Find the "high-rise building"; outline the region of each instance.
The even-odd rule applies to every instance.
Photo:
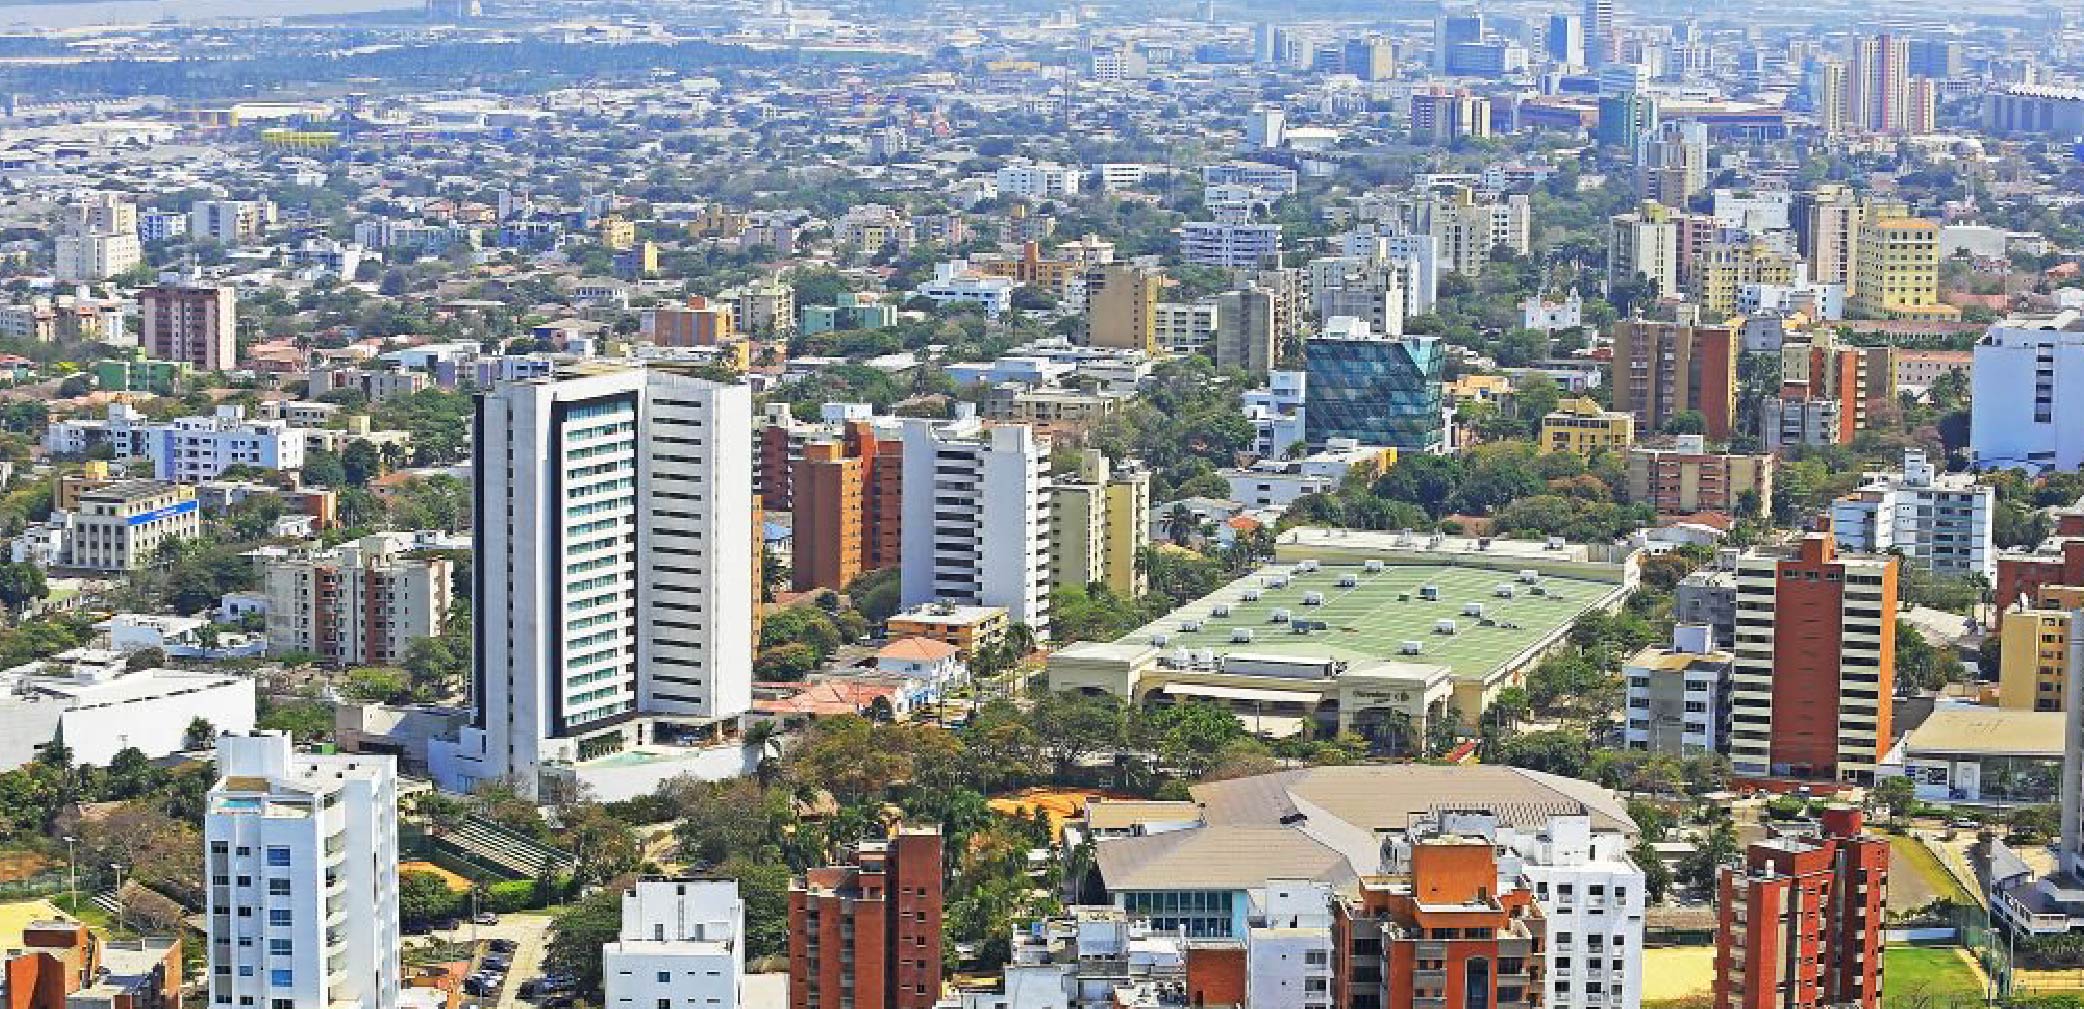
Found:
[[[1544,41],[1544,49],[1551,62],[1568,66],[1580,67],[1586,65],[1587,53],[1586,25],[1581,15],[1572,13],[1556,13],[1549,16]]]
[[[1789,288],[1802,279],[1804,267],[1798,254],[1760,238],[1747,241],[1716,241],[1704,248],[1693,262],[1691,292],[1707,318],[1728,318],[1736,314],[1744,289],[1762,287]]]
[[[1837,137],[1849,131],[1854,124],[1849,70],[1844,60],[1825,56],[1819,60],[1810,68],[1807,87],[1818,131],[1826,137]]]
[[[839,436],[819,438],[804,445],[803,458],[793,463],[792,548],[792,586],[797,592],[821,588],[840,590],[861,574],[898,566],[902,531],[902,439],[897,429],[859,420],[846,422]]]
[[[1643,137],[1656,134],[1661,125],[1659,99],[1647,90],[1630,89],[1600,96],[1598,100],[1599,117],[1594,137],[1602,145],[1634,151],[1638,148]]]
[[[131,269],[144,262],[136,208],[123,193],[98,192],[82,203],[67,207],[56,241],[55,276],[60,283],[98,282]]]
[[[1051,487],[1052,515],[1052,585],[1081,588],[1099,582],[1121,598],[1139,597],[1147,590],[1147,576],[1140,561],[1142,549],[1149,545],[1151,473],[1134,459],[1113,466],[1097,448],[1081,451],[1077,473],[1059,477]]]
[[[1637,164],[1638,189],[1644,199],[1679,208],[1685,207],[1689,199],[1706,188],[1708,148],[1706,126],[1698,122],[1665,122],[1640,145]]]
[[[906,607],[927,603],[1000,606],[1040,637],[1047,634],[1051,568],[1048,475],[1049,442],[1024,425],[985,426],[965,408],[954,421],[907,419],[904,426],[901,600]]]
[[[1436,87],[1428,91],[1413,94],[1410,99],[1410,136],[1414,144],[1446,146],[1464,138],[1485,138],[1491,136],[1491,102],[1488,97],[1463,90]]]
[[[1938,281],[1940,256],[1938,223],[1908,216],[1875,216],[1871,211],[1859,226],[1856,250],[1857,265],[1850,292],[1850,308],[1871,318],[1898,318],[1925,321],[1950,321],[1959,317],[1957,309],[1940,301]]]
[[[329,549],[299,549],[259,558],[262,589],[267,601],[265,632],[270,653],[306,652],[336,665],[400,665],[412,640],[441,635],[450,612],[453,564],[441,556],[414,556],[412,534],[378,533]]]
[[[1714,1009],[1876,1009],[1881,1005],[1883,936],[1890,848],[1886,839],[1864,835],[1859,810],[1842,807],[1825,810],[1815,834],[1777,837],[1750,845],[1743,865],[1720,869]]]
[[[2084,312],[2069,310],[2050,316],[2009,318],[1991,327],[1974,348],[1970,437],[1972,457],[1978,469],[2022,468],[2033,473],[2084,469]]]
[[[1341,336],[1329,331],[1304,342],[1306,402],[1304,416],[1307,443],[1315,449],[1338,437],[1352,439],[1365,446],[1395,447],[1401,451],[1436,452],[1446,447],[1441,380],[1445,353],[1436,337],[1384,337],[1364,334]]]
[[[218,780],[207,796],[204,827],[210,1005],[302,1009],[395,1009],[402,978],[399,959],[397,794],[393,756],[294,753],[287,732],[220,735],[216,745]]]
[[[1367,322],[1372,332],[1388,336],[1402,335],[1405,319],[1411,314],[1406,307],[1405,292],[1416,284],[1417,263],[1408,259],[1372,258],[1353,256],[1326,256],[1310,261],[1307,274],[1313,310],[1320,319],[1326,320],[1342,316],[1357,318]]]
[[[187,233],[197,239],[232,244],[258,238],[277,218],[277,205],[265,200],[204,200],[195,202],[190,209]]]
[[[789,1004],[792,1009],[827,1009],[850,1006],[860,1009],[931,1009],[940,999],[942,981],[943,843],[938,828],[899,828],[886,840],[861,841],[843,864],[811,869],[789,889]]]
[[[1906,99],[1904,131],[1913,135],[1928,135],[1937,132],[1937,113],[1938,91],[1937,83],[1933,78],[1913,76],[1906,85]]]
[[[1657,296],[1667,297],[1679,294],[1681,277],[1680,248],[1681,223],[1670,207],[1651,201],[1644,201],[1636,212],[1614,216],[1610,221],[1607,280],[1610,286],[1642,276],[1654,282]]]
[[[1471,187],[1459,184],[1431,185],[1398,199],[1399,223],[1408,234],[1429,235],[1437,241],[1439,265],[1473,279],[1480,274],[1498,247],[1503,246],[1514,254],[1527,255],[1531,248],[1531,203],[1525,194],[1480,196]]]
[[[622,894],[621,925],[615,940],[602,945],[601,960],[605,1009],[649,1009],[679,1005],[739,1009],[746,954],[743,900],[733,879],[641,878]]]
[[[1293,269],[1257,270],[1241,287],[1215,296],[1217,314],[1213,345],[1215,363],[1222,368],[1238,368],[1253,376],[1263,376],[1273,368],[1283,343],[1295,336],[1301,314],[1299,278]]]
[[[1584,0],[1582,22],[1585,39],[1585,65],[1596,69],[1618,58],[1618,43],[1614,0]]]
[[[1807,533],[1792,556],[1753,552],[1740,557],[1737,570],[1737,618],[1730,758],[1733,773],[1741,777],[1804,779],[1872,784],[1878,764],[1893,742],[1891,702],[1894,689],[1898,560],[1892,556],[1840,554],[1831,532]]]
[[[1884,32],[1876,36],[1858,38],[1853,41],[1848,73],[1848,103],[1855,128],[1874,133],[1906,133],[1908,102],[1908,53],[1907,40]]]
[[[1905,449],[1900,471],[1866,473],[1860,487],[1834,500],[1830,508],[1831,526],[1843,548],[1870,553],[1896,552],[1910,565],[1945,577],[1994,579],[1996,552],[1993,541],[1994,487],[1978,483],[1971,475],[1938,472],[1920,449]]]
[[[1907,72],[1914,78],[1928,78],[1942,80],[1960,76],[1964,69],[1963,45],[1959,41],[1943,39],[1914,39],[1907,42]]]
[[[476,422],[475,611],[507,618],[476,620],[474,716],[458,747],[458,785],[505,779],[533,795],[545,763],[580,763],[654,739],[661,727],[707,727],[749,710],[756,578],[750,389],[661,364],[650,368],[594,367],[503,385],[479,397]]]
[[[1089,268],[1085,275],[1086,332],[1088,346],[1139,350],[1156,354],[1156,311],[1168,281],[1161,269],[1124,263],[1110,263]]]
[[[1638,434],[1661,432],[1672,419],[1690,412],[1700,414],[1706,437],[1723,441],[1730,436],[1735,414],[1736,365],[1740,344],[1738,325],[1697,326],[1629,319],[1615,326],[1610,381],[1612,409],[1634,414]]]
[[[229,371],[237,368],[236,321],[236,299],[232,288],[181,284],[161,284],[138,291],[141,318],[140,345],[150,359],[184,363],[201,372]]]
[[[1524,880],[1501,876],[1493,845],[1480,838],[1445,836],[1410,845],[1407,875],[1361,877],[1356,895],[1335,902],[1332,932],[1332,1006],[1378,1009],[1418,1005],[1523,1007],[1542,1004],[1545,920],[1531,887]],[[1453,921],[1457,940],[1444,942],[1442,921]]]
[[[1841,431],[1833,443],[1850,444],[1859,432],[1869,430],[1885,411],[1897,405],[1895,347],[1856,347],[1839,343],[1830,330],[1821,330],[1804,339],[1785,338],[1780,348],[1781,387],[1778,393],[1780,400],[1835,401]]]
[[[1810,268],[1811,280],[1819,284],[1840,284],[1850,288],[1857,269],[1858,240],[1866,209],[1859,197],[1849,188],[1838,184],[1825,184],[1812,191],[1797,194],[1790,213],[1796,231],[1798,248]]]

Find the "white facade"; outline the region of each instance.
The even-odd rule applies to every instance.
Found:
[[[1317,881],[1268,879],[1264,889],[1250,892],[1257,902],[1245,933],[1246,1007],[1298,1007],[1302,1009],[1328,1009],[1332,1005],[1331,930],[1332,887]]]
[[[1005,607],[1013,620],[1024,623],[1039,637],[1046,636],[1050,582],[1050,496],[1048,492],[1048,442],[1023,425],[983,426],[973,415],[948,422],[909,418],[904,425],[901,598],[905,607],[934,602]]]
[[[935,278],[913,290],[913,296],[929,298],[938,304],[976,304],[983,307],[988,318],[995,318],[1011,309],[1011,294],[1018,284],[1013,278],[986,275],[972,269],[966,259],[935,264]]]
[[[1942,575],[1959,578],[1977,574],[1993,583],[1996,575],[1996,552],[1993,540],[1994,487],[1979,484],[1969,475],[1936,473],[1921,450],[1905,450],[1902,471],[1868,473],[1860,488],[1833,501],[1830,512],[1833,531],[1845,549],[1877,553],[1899,550],[1912,563]]]
[[[735,881],[721,880],[646,878],[622,894],[622,925],[616,941],[602,945],[604,1009],[653,1009],[660,1006],[694,1009],[735,1009],[740,1004],[744,962],[744,907]]]
[[[1038,199],[1051,199],[1078,194],[1083,180],[1083,173],[1079,168],[1052,164],[1008,165],[997,170],[994,179],[998,195]]]
[[[1306,373],[1275,371],[1268,373],[1268,387],[1244,392],[1241,396],[1245,417],[1255,428],[1254,454],[1263,459],[1284,459],[1292,446],[1305,442]]]
[[[2035,473],[2052,470],[2071,471],[2084,467],[2084,312],[2069,310],[2050,317],[2006,320],[1992,327],[1973,349],[1970,451],[1978,469],[2022,468]]]
[[[397,864],[397,797],[394,758],[386,755],[295,754],[285,732],[220,735],[217,746],[219,780],[209,794],[205,824],[210,1006],[258,1009],[396,1009],[400,984]]]
[[[1207,221],[1184,223],[1181,228],[1181,250],[1184,261],[1193,265],[1244,268],[1278,265],[1280,230],[1277,224],[1250,224]]]
[[[299,470],[305,463],[306,432],[281,420],[248,420],[242,406],[220,406],[214,415],[180,418],[160,427],[150,445],[157,478],[182,483],[195,483],[215,479],[231,466],[241,465],[270,470]]]
[[[120,750],[133,746],[152,759],[183,751],[187,727],[199,716],[223,731],[249,731],[255,723],[254,680],[233,674],[167,669],[128,670],[123,652],[76,650],[47,663],[0,674],[0,770],[11,769],[36,759],[38,749],[61,736],[79,766],[106,766]]]
[[[650,369],[602,368],[505,385],[480,400],[477,428],[478,519],[475,566],[477,613],[507,615],[507,619],[477,621],[477,713],[443,785],[466,790],[479,781],[508,778],[532,792],[546,763],[570,764],[658,741],[656,720],[679,719],[702,725],[749,710],[754,583],[751,392],[656,365]]]
[[[276,206],[267,201],[221,200],[205,200],[194,203],[190,209],[188,233],[196,237],[230,244],[258,237],[276,218]]]
[[[137,235],[133,233],[113,235],[59,235],[56,240],[55,277],[62,283],[102,281],[136,267],[143,261],[142,245]]]
[[[1734,655],[1713,648],[1712,628],[1699,624],[1675,626],[1672,647],[1648,647],[1625,662],[1622,670],[1625,708],[1624,743],[1629,749],[1662,752],[1682,756],[1717,753],[1725,750]]]

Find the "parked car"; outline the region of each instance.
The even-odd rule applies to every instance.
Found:
[[[517,950],[518,945],[513,939],[499,938],[489,939],[488,946],[493,951],[503,953],[511,953]]]
[[[499,923],[499,918],[497,914],[493,912],[481,912],[474,917],[473,921],[479,925],[495,925]]]

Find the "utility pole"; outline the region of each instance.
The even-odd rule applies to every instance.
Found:
[[[77,891],[77,859],[76,852],[77,838],[69,835],[62,838],[68,847],[68,901],[70,913],[79,914]]]
[[[123,868],[121,864],[112,862],[109,867],[114,871],[116,879],[114,894],[116,902],[116,922],[119,928],[124,925],[125,913],[125,906],[122,889],[122,874]]]

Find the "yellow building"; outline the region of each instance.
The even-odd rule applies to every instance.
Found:
[[[1117,263],[1092,267],[1086,272],[1088,345],[1095,347],[1142,350],[1154,354],[1158,351],[1156,336],[1157,307],[1168,282],[1162,271],[1156,268]]]
[[[1851,305],[1854,312],[1870,318],[1893,318],[1920,321],[1951,321],[1958,318],[1958,310],[1939,301],[1939,227],[1935,222],[1904,216],[1871,216],[1861,223],[1858,235]]]
[[[1442,392],[1450,406],[1470,401],[1502,404],[1511,395],[1513,387],[1510,377],[1501,375],[1472,374],[1442,383]]]
[[[605,247],[613,251],[628,251],[636,246],[636,228],[634,223],[618,215],[608,215],[600,222],[600,240]]]
[[[1761,240],[1742,243],[1715,243],[1702,252],[1696,268],[1696,289],[1693,293],[1709,319],[1725,319],[1737,313],[1739,291],[1747,284],[1789,286],[1794,283],[1801,260],[1794,252],[1777,249]]]
[[[2053,609],[2035,609],[2005,613],[2000,630],[2001,655],[1999,677],[1999,705],[2014,710],[2064,711],[2071,612]]]
[[[1539,448],[1542,453],[1566,452],[1586,457],[1601,451],[1626,449],[1633,444],[1634,417],[1629,413],[1603,410],[1597,402],[1588,397],[1561,399],[1556,410],[1544,416],[1540,429]]]
[[[645,277],[656,276],[659,271],[659,248],[656,243],[648,240],[636,245],[634,252],[636,258],[634,266],[637,275]]]
[[[1135,598],[1147,592],[1147,577],[1136,560],[1149,542],[1151,472],[1132,460],[1113,468],[1098,450],[1087,449],[1081,455],[1078,473],[1060,478],[1051,490],[1052,584],[1057,587],[1083,587],[1097,581],[1122,598]]]
[[[262,129],[260,136],[261,143],[265,146],[278,149],[315,150],[331,149],[339,144],[340,136],[337,132],[318,130],[302,130],[282,128]]]

